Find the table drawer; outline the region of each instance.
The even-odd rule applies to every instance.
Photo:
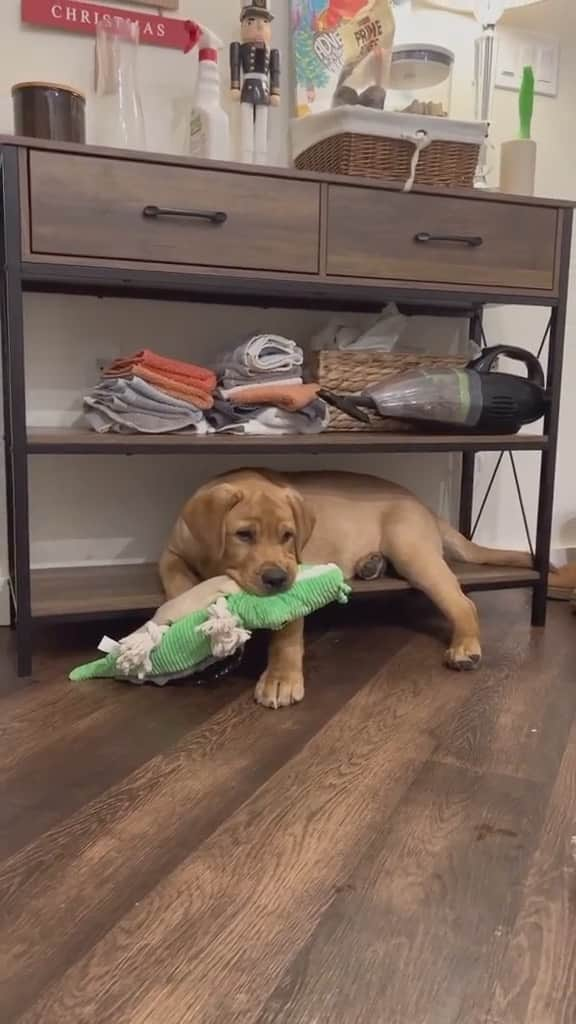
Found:
[[[319,233],[319,185],[251,174],[148,163],[102,157],[54,153],[37,150],[30,153],[31,253],[154,263],[307,273],[318,273]],[[182,212],[148,217],[142,213],[146,207]],[[185,214],[221,213],[227,216],[212,220]]]
[[[492,286],[524,290],[534,289],[553,290],[555,286],[555,266],[557,211],[550,207],[476,199],[398,193],[342,186],[331,186],[329,192],[328,221],[327,274],[333,275],[476,287]]]

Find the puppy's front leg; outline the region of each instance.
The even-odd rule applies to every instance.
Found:
[[[269,650],[268,667],[261,677],[256,687],[255,694],[256,701],[263,706],[275,709],[288,706],[304,699],[303,659],[304,651],[304,626],[303,619],[299,619],[276,632],[272,633]]]

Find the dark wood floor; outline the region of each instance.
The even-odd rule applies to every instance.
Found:
[[[0,1020],[5,1024],[553,1024],[576,1022],[576,865],[570,839],[576,832],[576,622],[565,605],[552,605],[546,632],[529,631],[526,594],[486,594],[478,598],[484,622],[485,662],[478,674],[458,676],[441,668],[441,624],[413,597],[395,597],[392,605],[360,604],[315,621],[308,640],[308,699],[298,708],[273,714],[253,705],[250,688],[260,654],[254,651],[242,676],[210,687],[137,688],[115,683],[68,684],[64,673],[90,653],[86,636],[76,628],[45,638],[34,681],[20,684],[13,677],[4,633],[0,690]],[[418,610],[420,632],[408,628]]]

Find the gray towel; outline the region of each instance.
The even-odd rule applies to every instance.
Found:
[[[251,418],[258,412],[260,407],[251,407],[234,405],[229,401],[215,394],[214,403],[212,408],[206,411],[205,416],[209,425],[216,430],[220,430],[246,421]]]
[[[100,404],[106,404],[111,408],[120,411],[132,408],[142,411],[156,412],[160,415],[193,415],[200,422],[203,412],[191,403],[173,396],[150,384],[141,378],[135,376],[131,378],[116,378],[104,379],[92,389],[88,397],[96,398]]]
[[[105,379],[93,388],[90,394],[84,397],[85,416],[90,426],[97,432],[160,434],[194,428],[198,433],[206,433],[210,429],[201,410],[191,404],[170,396],[139,378],[125,379]]]
[[[286,373],[292,376],[303,364],[303,351],[293,340],[271,334],[263,334],[255,336],[238,346],[224,357],[220,367],[223,375],[229,370],[237,377],[260,377],[270,373],[275,374]]]
[[[278,436],[284,435],[313,434],[322,432],[329,423],[329,412],[326,403],[320,399],[316,399],[297,413],[293,413],[274,407],[255,407],[251,416],[240,422],[233,423],[220,428],[220,432],[244,434]]]
[[[119,412],[98,404],[97,400],[85,398],[85,417],[92,429],[100,433],[127,433],[160,434],[188,430],[201,434],[209,433],[210,429],[204,417],[199,421],[194,417],[162,417],[154,413],[131,410]]]

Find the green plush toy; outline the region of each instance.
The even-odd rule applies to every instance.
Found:
[[[95,678],[116,678],[138,683],[150,681],[158,685],[196,673],[217,661],[230,656],[240,649],[256,629],[276,630],[335,601],[347,602],[350,589],[337,565],[301,566],[295,583],[288,591],[271,596],[257,596],[244,592],[228,577],[220,577],[204,582],[180,597],[162,606],[151,620],[134,633],[118,642],[104,638],[100,645],[106,656],[76,669],[69,675],[72,682]]]

